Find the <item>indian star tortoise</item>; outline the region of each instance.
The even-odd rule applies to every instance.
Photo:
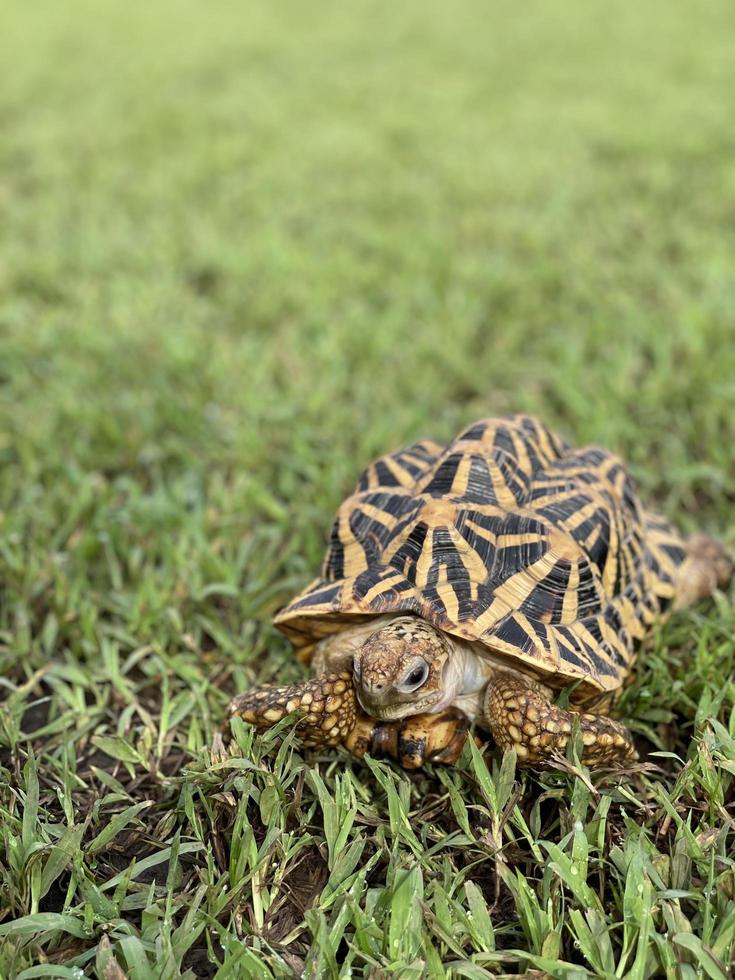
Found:
[[[321,575],[277,614],[275,621],[316,675],[298,685],[258,687],[234,699],[230,711],[263,730],[293,713],[304,746],[344,745],[356,754],[385,752],[411,768],[428,761],[450,763],[457,760],[472,722],[489,731],[500,749],[514,749],[520,764],[542,765],[563,750],[578,725],[585,764],[599,767],[636,758],[630,731],[607,715],[631,670],[638,645],[673,608],[686,606],[728,584],[734,566],[721,544],[699,533],[684,540],[668,520],[643,508],[623,461],[601,448],[573,449],[533,417],[518,416],[477,421],[446,446],[424,440],[372,463],[337,513]],[[568,710],[553,703],[561,688],[571,687]]]

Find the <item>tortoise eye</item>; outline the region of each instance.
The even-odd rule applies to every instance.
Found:
[[[421,663],[412,669],[412,670],[404,679],[402,686],[405,690],[412,691],[417,689],[424,684],[428,677],[429,669],[427,664]]]

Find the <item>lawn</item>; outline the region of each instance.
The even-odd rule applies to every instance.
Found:
[[[269,619],[317,570],[334,510],[370,458],[425,435],[445,441],[473,419],[517,411],[535,413],[576,443],[599,442],[628,458],[644,497],[688,531],[701,527],[735,546],[735,138],[735,9],[724,0],[698,5],[595,3],[307,3],[5,2],[0,40],[0,971],[2,978],[385,977],[497,976],[726,978],[735,953],[735,611],[726,596],[674,617],[645,650],[617,712],[635,731],[644,763],[623,780],[591,774],[577,763],[542,773],[519,771],[491,750],[464,753],[458,767],[407,774],[386,761],[356,762],[340,750],[307,753],[236,724],[231,754],[217,738],[231,695],[255,683],[305,676]]]

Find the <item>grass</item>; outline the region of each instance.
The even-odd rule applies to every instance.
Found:
[[[618,713],[633,726],[647,764],[624,781],[590,775],[572,758],[562,771],[515,773],[510,759],[468,750],[457,767],[409,775],[380,760],[359,764],[338,751],[309,755],[236,724],[234,754],[223,753],[216,737],[230,696],[254,682],[303,676],[269,617],[318,567],[333,510],[370,457],[424,435],[444,439],[481,416],[529,410],[577,442],[598,441],[629,459],[644,496],[688,530],[703,527],[735,545],[735,278],[735,153],[730,94],[735,88],[732,6],[721,0],[690,10],[661,3],[478,4],[202,4],[9,3],[0,40],[0,493],[0,973],[4,978],[59,977],[466,977],[519,974],[565,977],[726,977],[735,954],[735,614],[727,598],[675,616],[644,653]]]

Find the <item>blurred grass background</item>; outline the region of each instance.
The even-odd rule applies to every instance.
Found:
[[[599,441],[628,458],[645,495],[685,528],[702,527],[735,542],[735,275],[734,8],[721,0],[689,9],[662,3],[456,4],[155,3],[147,5],[7,1],[0,38],[0,644],[6,853],[0,902],[5,974],[15,976],[50,957],[53,969],[104,970],[107,934],[129,976],[211,975],[264,970],[335,975],[346,961],[358,972],[456,970],[521,970],[521,953],[495,958],[469,930],[455,950],[428,915],[398,931],[419,938],[405,951],[360,939],[356,908],[387,916],[402,885],[379,860],[334,939],[334,897],[317,888],[285,946],[256,913],[269,872],[261,854],[247,875],[232,872],[231,821],[250,820],[259,846],[283,816],[205,754],[230,694],[257,679],[298,676],[286,644],[268,626],[269,615],[317,568],[334,508],[371,457],[424,435],[446,440],[475,417],[519,411],[535,413],[575,442]],[[655,747],[691,751],[692,722],[732,705],[732,617],[721,604],[707,645],[695,613],[666,634],[628,709]],[[493,854],[464,853],[473,828],[456,825],[458,798],[480,819],[472,778],[447,798],[446,773],[396,781],[407,815],[435,793],[444,834],[460,834],[440,870],[394,842],[395,866],[472,904],[461,867],[496,863]],[[559,919],[538,940],[518,930],[519,906],[486,896],[504,948],[572,962],[570,969],[604,976]],[[100,891],[135,854],[160,852],[176,832],[205,849],[160,880],[133,876],[111,907]],[[361,767],[325,755],[322,788],[336,806],[342,769],[363,788],[348,804],[381,835],[391,792]],[[217,909],[200,897],[191,948],[171,941],[201,880],[214,891],[229,860],[234,893]],[[324,845],[319,785],[300,785],[311,854]],[[653,788],[640,789],[641,818],[657,824],[656,792],[683,794],[675,763]],[[622,915],[601,883],[601,931],[611,928],[617,967]],[[94,860],[84,858],[85,844],[118,813],[128,814]],[[726,788],[705,829],[727,853]],[[713,947],[697,899],[686,929],[672,912],[674,927]],[[513,860],[542,896],[537,852]],[[638,976],[651,975],[655,943],[646,933]],[[529,807],[536,800],[549,775],[523,785]],[[82,929],[33,919],[39,913],[71,917]],[[226,827],[215,852],[201,823]],[[681,680],[671,685],[673,648],[682,648]],[[203,942],[213,921],[221,932],[216,951]],[[286,770],[303,782],[300,757],[291,755]],[[725,931],[713,969],[732,951]],[[610,861],[609,839],[599,853],[600,869]],[[685,942],[677,963],[696,959]],[[547,833],[563,843],[563,821]]]

